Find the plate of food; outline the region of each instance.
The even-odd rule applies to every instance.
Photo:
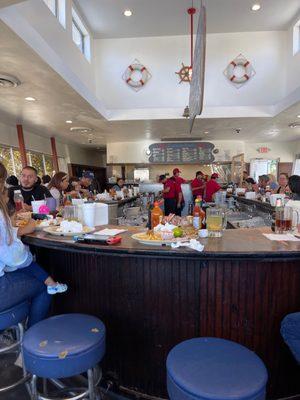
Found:
[[[61,222],[60,226],[50,226],[43,229],[43,231],[51,235],[55,236],[72,237],[78,235],[86,234],[94,232],[94,228],[87,227],[76,221],[67,221],[65,220]]]
[[[189,226],[187,227],[176,227],[171,230],[147,230],[149,231],[134,234],[130,237],[135,240],[142,244],[150,245],[154,245],[163,246],[161,245],[169,246],[173,243],[175,243],[179,241],[182,242],[197,238],[197,231],[193,227]]]
[[[53,219],[50,219],[36,220],[36,229],[37,231],[42,230],[44,230],[44,228],[55,226],[59,226],[60,223],[55,219],[51,218]]]

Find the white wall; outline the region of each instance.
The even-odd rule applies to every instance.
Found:
[[[253,158],[266,158],[275,159],[280,158],[280,162],[293,162],[295,155],[300,152],[300,146],[299,141],[295,142],[248,143],[241,141],[211,141],[220,152],[215,157],[215,162],[227,161],[231,161],[232,157],[243,152],[245,155],[245,161],[248,162]],[[139,142],[107,143],[107,162],[114,164],[137,164],[139,163],[148,164],[148,157],[145,151],[153,141],[141,141]],[[260,147],[267,147],[271,150],[265,154],[261,154],[256,150]]]
[[[300,52],[293,56],[293,28],[296,23],[300,20],[300,13],[293,21],[290,28],[287,33],[286,44],[286,89],[287,93],[293,92],[295,89],[300,87]]]
[[[189,48],[189,38],[185,36],[175,36],[173,37],[157,37],[95,40],[95,61],[97,73],[96,77],[98,97],[105,97],[105,105],[110,109],[119,109],[165,107],[182,107],[188,102],[189,84],[178,84],[178,77],[175,73],[180,67],[182,62],[188,65],[190,61]],[[279,101],[284,95],[284,70],[281,63],[284,58],[286,39],[286,32],[252,32],[245,33],[209,34],[207,38],[207,48],[205,102],[205,106],[234,106],[271,105]],[[223,72],[230,61],[236,57],[241,53],[252,62],[257,74],[250,82],[238,90],[224,77]],[[152,74],[152,78],[140,92],[136,93],[123,82],[122,77],[126,67],[136,58],[145,65]]]

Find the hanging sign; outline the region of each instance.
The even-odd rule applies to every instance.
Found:
[[[150,153],[149,162],[159,164],[205,164],[212,163],[215,158],[213,154],[214,144],[207,142],[188,142],[180,143],[174,142],[176,143],[156,143],[149,146]]]

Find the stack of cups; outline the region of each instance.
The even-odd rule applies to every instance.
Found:
[[[83,224],[88,227],[93,228],[95,227],[96,206],[96,204],[94,203],[86,203],[81,206],[82,208],[82,210]]]

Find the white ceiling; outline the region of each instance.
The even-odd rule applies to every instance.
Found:
[[[181,35],[189,33],[189,21],[186,11],[192,4],[192,0],[75,0],[76,4],[85,18],[96,38],[109,38],[155,36]],[[207,8],[207,25],[209,33],[286,30],[290,23],[300,10],[300,0],[204,0]],[[251,6],[258,1],[262,7],[260,11],[255,13],[251,11]],[[122,15],[125,9],[132,9],[133,15],[129,18]],[[200,0],[194,0],[194,7],[199,6]]]
[[[22,123],[25,129],[42,136],[55,136],[65,143],[76,143],[82,146],[88,146],[93,148],[102,147],[108,142],[150,140],[159,140],[164,137],[183,137],[190,138],[188,131],[188,121],[182,119],[126,121],[107,121],[76,92],[14,33],[4,24],[0,22],[0,72],[7,72],[18,77],[22,84],[14,89],[0,89],[0,121],[11,124]],[[300,102],[274,118],[248,118],[196,119],[193,136],[207,140],[231,140],[236,139],[256,142],[283,141],[300,140],[300,128],[294,129],[287,128],[289,123],[297,120],[296,116],[300,113]],[[73,126],[86,126],[93,129],[93,144],[88,144],[88,135],[70,133],[70,126],[64,122],[69,119],[73,120]],[[23,99],[28,95],[37,98],[36,102],[27,102]],[[233,131],[237,128],[241,128],[241,132],[238,136]],[[203,133],[209,131],[208,135]]]

